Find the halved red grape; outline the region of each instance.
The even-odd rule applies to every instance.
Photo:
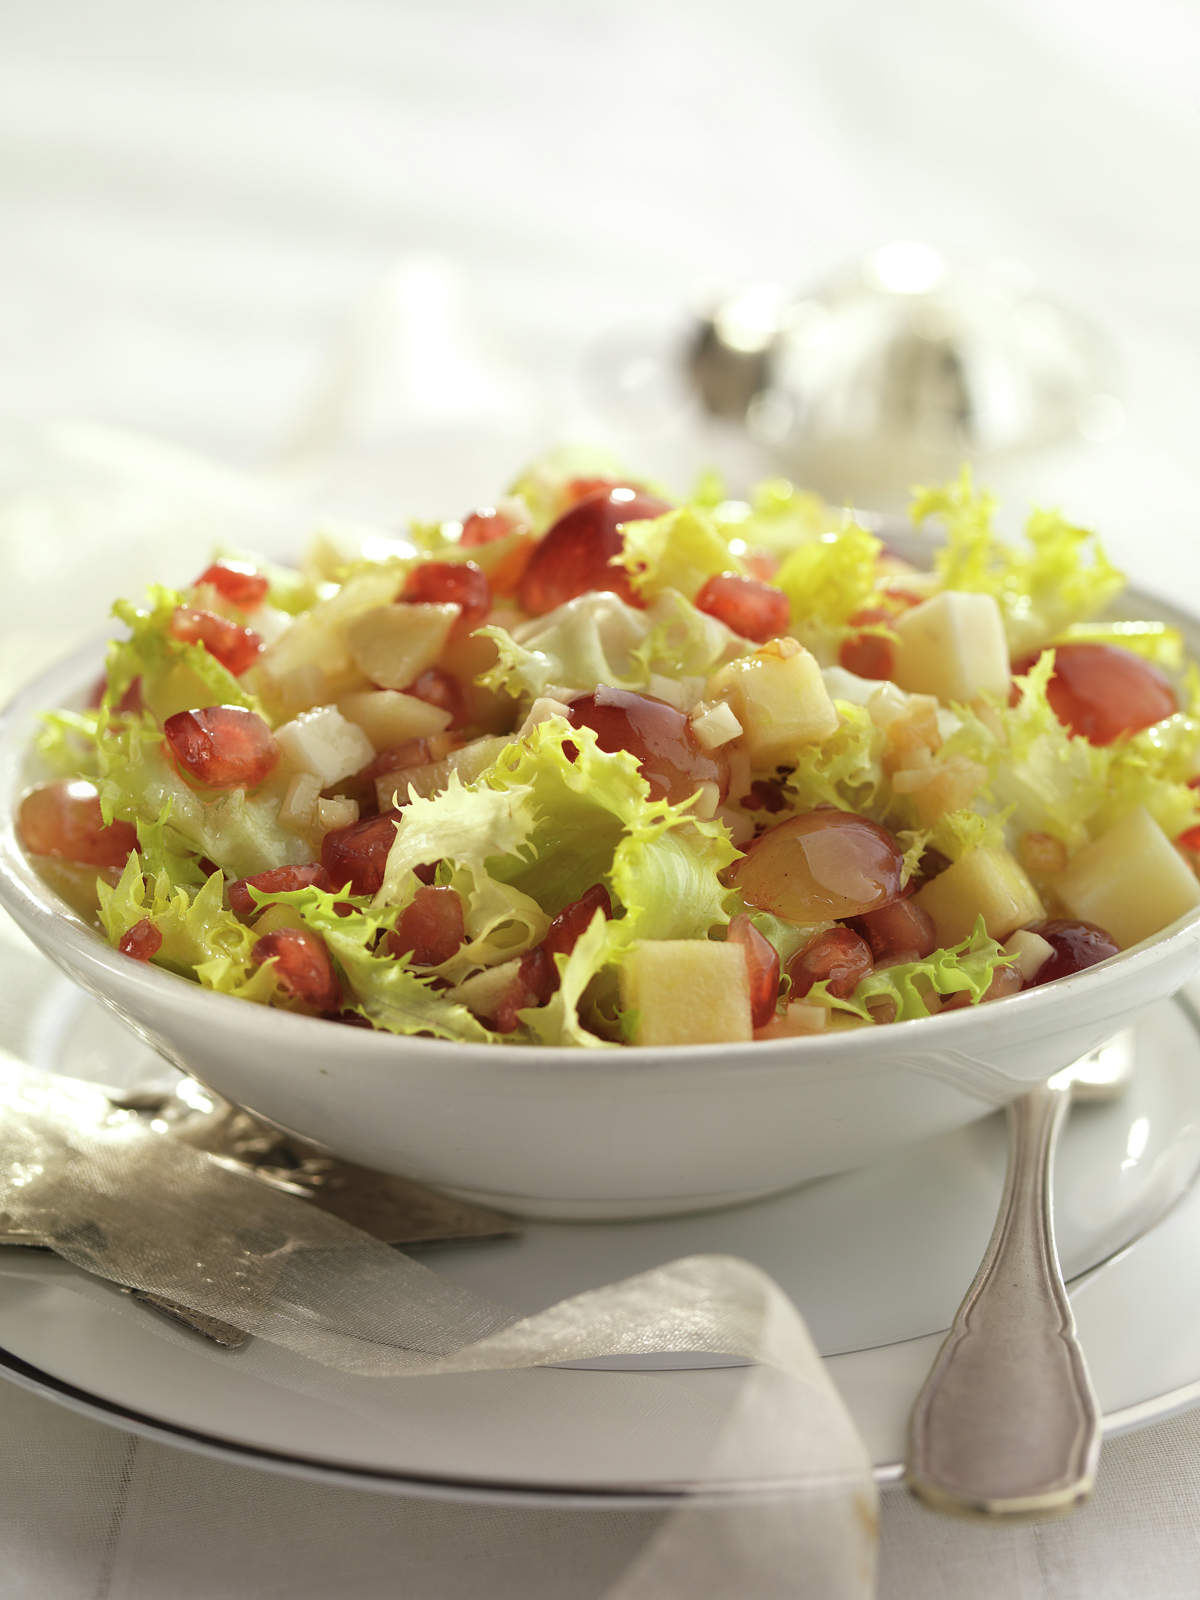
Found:
[[[465,698],[463,690],[456,678],[441,668],[433,667],[425,670],[403,692],[450,712],[452,727],[462,726],[465,712]]]
[[[341,1009],[341,989],[327,948],[319,936],[307,929],[282,928],[259,937],[251,951],[251,959],[258,967],[270,959],[274,961],[274,974],[280,986],[295,1000],[317,1012]]]
[[[869,946],[864,939],[849,928],[836,927],[818,934],[806,947],[791,958],[787,970],[792,984],[791,999],[803,998],[817,982],[828,981],[829,993],[838,998],[849,998],[862,980],[873,970],[874,964]]]
[[[709,578],[696,596],[694,603],[699,610],[716,618],[734,632],[757,643],[763,643],[786,632],[790,618],[790,607],[786,596],[772,585],[731,573],[725,573]]]
[[[875,912],[900,897],[903,853],[893,836],[879,824],[857,814],[828,808],[792,817],[768,830],[751,844],[729,874],[749,904],[799,925]]]
[[[267,723],[256,713],[238,706],[219,705],[173,714],[163,725],[165,743],[179,770],[187,779],[204,786],[217,789],[252,788],[263,782],[279,760],[279,748]]]
[[[208,567],[197,580],[197,584],[208,584],[215,588],[225,599],[242,610],[250,610],[261,604],[269,591],[269,580],[249,563],[230,560],[219,560]]]
[[[250,892],[253,888],[261,894],[286,893],[313,886],[326,891],[332,890],[333,884],[324,867],[316,862],[297,865],[287,865],[265,871],[230,883],[226,891],[230,907],[239,917],[253,915],[260,909]]]
[[[750,989],[752,1025],[756,1029],[766,1025],[776,1012],[780,982],[781,965],[778,953],[769,940],[755,927],[749,913],[740,913],[732,918],[727,931],[727,941],[742,945],[745,951]]]
[[[548,530],[533,551],[518,588],[519,602],[525,611],[539,616],[582,594],[594,590],[611,591],[631,605],[641,605],[625,568],[609,564],[623,549],[622,526],[628,522],[653,519],[666,513],[671,508],[662,501],[627,488],[615,488],[589,495],[562,515]]]
[[[123,867],[130,851],[137,847],[137,833],[133,825],[124,821],[115,821],[106,826],[103,821],[98,792],[92,784],[83,780],[60,780],[37,787],[23,797],[18,808],[16,823],[18,836],[24,848],[32,854],[55,857],[99,868]]]
[[[136,960],[148,963],[161,947],[163,942],[162,932],[151,919],[142,919],[131,927],[121,936],[117,947],[120,952]]]
[[[175,609],[170,625],[171,635],[185,643],[199,643],[235,676],[239,676],[251,666],[263,649],[263,642],[257,634],[209,610],[181,606]]]
[[[641,773],[648,782],[652,798],[678,803],[690,797],[703,783],[716,783],[723,799],[729,788],[728,759],[718,751],[705,751],[700,745],[685,714],[662,701],[630,691],[600,686],[592,694],[578,696],[569,703],[569,719],[574,727],[589,727],[595,732],[599,748],[607,752],[630,751],[638,758]]]
[[[448,887],[420,887],[398,918],[395,927],[387,936],[387,947],[391,954],[399,958],[406,956],[415,966],[439,966],[458,951],[466,937],[463,902],[457,891]]]
[[[1052,945],[1054,953],[1028,982],[1027,987],[1034,987],[1088,968],[1118,953],[1119,947],[1106,930],[1088,922],[1066,919],[1052,919],[1032,926],[1031,930]]]
[[[460,607],[460,624],[469,628],[481,621],[491,608],[491,590],[487,577],[479,565],[472,561],[456,562],[425,562],[411,569],[407,575],[402,595],[404,602],[454,604]]]
[[[911,898],[904,898],[872,912],[851,919],[853,929],[866,939],[876,962],[924,959],[939,946],[933,921],[928,912]]]
[[[1175,694],[1166,676],[1150,662],[1122,647],[1100,643],[1078,642],[1055,645],[1055,667],[1047,688],[1047,698],[1057,718],[1075,735],[1095,745],[1106,745],[1173,715],[1178,708]],[[1037,653],[1014,664],[1014,675],[1024,675],[1037,663]]]
[[[348,885],[353,893],[360,895],[375,894],[382,885],[388,856],[396,835],[396,825],[403,814],[397,808],[326,833],[322,841],[322,862],[336,890]]]

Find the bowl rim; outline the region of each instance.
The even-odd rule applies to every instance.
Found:
[[[103,992],[122,991],[180,1011],[199,1026],[219,1016],[250,1035],[266,1028],[267,1042],[293,1038],[297,1045],[318,1046],[325,1030],[336,1026],[337,1050],[389,1055],[396,1063],[413,1048],[444,1047],[446,1065],[476,1066],[484,1062],[550,1070],[603,1061],[641,1071],[653,1067],[740,1062],[768,1067],[860,1056],[868,1038],[873,1057],[958,1044],[975,1033],[983,1016],[1015,1027],[1020,1036],[1039,1036],[1063,1030],[1044,1027],[1047,1014],[1067,1002],[1094,998],[1119,970],[1123,979],[1183,949],[1200,928],[1199,906],[1153,936],[1095,966],[1047,984],[979,1006],[864,1030],[856,1027],[778,1039],[671,1046],[551,1046],[466,1042],[339,1026],[327,1019],[249,1003],[120,955],[43,880],[15,837],[15,803],[29,751],[29,736],[43,712],[69,703],[95,675],[111,633],[106,631],[91,637],[26,682],[0,710],[0,903],[51,960],[54,943],[65,944]],[[1123,594],[1178,628],[1200,655],[1200,618],[1131,585]]]

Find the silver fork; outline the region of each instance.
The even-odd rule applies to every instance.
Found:
[[[996,1517],[1049,1516],[1068,1512],[1091,1492],[1099,1456],[1101,1418],[1058,1261],[1053,1222],[1052,1181],[1056,1140],[1071,1099],[1107,1099],[1121,1092],[1133,1068],[1133,1035],[1127,1031],[1011,1104],[1008,1111],[1009,1155],[1001,1206],[985,1254],[916,1402],[911,1416],[906,1481],[912,1493],[934,1508]]]

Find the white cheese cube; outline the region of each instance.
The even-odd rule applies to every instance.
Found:
[[[321,788],[326,788],[359,771],[373,760],[375,752],[370,740],[362,730],[343,716],[335,706],[327,705],[305,712],[276,730],[275,737],[286,761],[296,770],[313,774],[318,780]]]
[[[1011,678],[1008,648],[1002,618],[996,601],[990,595],[944,591],[898,616],[893,625],[896,636],[893,677],[907,691],[935,695],[941,702],[969,702],[983,693],[1006,697]]]
[[[727,702],[719,701],[711,705],[703,703],[695,708],[690,718],[692,730],[703,749],[710,750],[718,748],[741,736],[743,729],[734,712]]]
[[[1105,929],[1123,950],[1162,930],[1186,912],[1200,905],[1200,882],[1158,824],[1143,807],[1138,807],[1097,839],[1078,851],[1054,881],[1054,889],[1070,915]]]

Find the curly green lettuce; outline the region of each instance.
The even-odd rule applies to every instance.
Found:
[[[987,934],[981,917],[969,938],[952,947],[939,949],[924,959],[875,970],[862,980],[848,999],[830,995],[827,980],[817,984],[804,996],[805,1003],[823,1006],[835,1014],[848,1015],[866,1023],[913,1020],[936,1013],[940,999],[965,993],[973,1005],[982,1001],[998,969],[1010,963],[1001,946]]]

